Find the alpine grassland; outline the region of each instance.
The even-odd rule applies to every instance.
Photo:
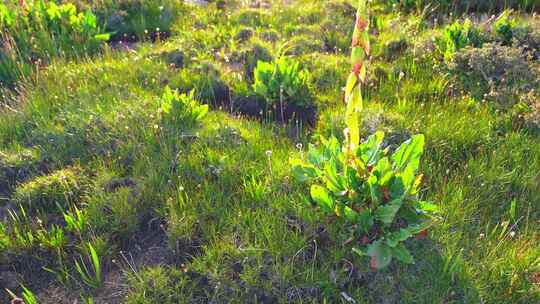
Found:
[[[540,17],[539,0],[492,1],[368,0],[93,0],[63,1],[41,0],[7,0],[0,3],[0,303],[131,303],[540,303]]]

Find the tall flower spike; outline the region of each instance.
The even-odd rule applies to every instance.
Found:
[[[359,0],[355,25],[352,41],[351,52],[351,63],[352,69],[347,81],[345,89],[345,99],[347,106],[346,113],[346,117],[348,148],[352,151],[359,143],[360,139],[359,122],[360,124],[359,115],[363,107],[363,101],[361,93],[361,87],[366,81],[366,64],[370,53],[369,32],[369,16],[367,4],[367,0]]]

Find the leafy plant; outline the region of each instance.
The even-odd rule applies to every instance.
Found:
[[[166,87],[161,99],[159,110],[163,122],[165,126],[174,127],[183,127],[190,128],[195,126],[208,112],[208,105],[201,105],[194,97],[194,90],[190,91],[189,94],[184,93],[180,94],[177,90],[173,90],[169,87]]]
[[[511,44],[514,34],[514,32],[517,26],[516,22],[510,18],[512,12],[505,10],[497,19],[493,25],[493,30],[500,40],[506,45]]]
[[[36,233],[36,237],[40,244],[42,246],[51,250],[61,252],[63,247],[67,244],[67,239],[64,234],[64,230],[60,227],[56,225],[52,225],[49,229],[39,229]]]
[[[361,86],[366,80],[366,61],[370,52],[368,32],[369,21],[366,2],[360,0],[352,46],[352,56],[353,68],[346,85],[345,96],[347,103],[346,122],[347,126],[345,143],[341,144],[336,138],[323,139],[319,148],[311,144],[306,159],[291,159],[294,176],[300,181],[312,183],[310,193],[313,200],[325,213],[334,215],[340,218],[340,230],[349,237],[347,243],[358,240],[352,250],[357,254],[371,256],[371,267],[378,269],[386,267],[395,258],[406,263],[413,263],[413,258],[404,245],[404,241],[419,233],[424,233],[430,224],[430,214],[436,210],[435,205],[420,200],[418,194],[422,175],[417,175],[424,146],[424,135],[416,135],[401,145],[391,156],[387,156],[389,151],[383,147],[384,132],[377,132],[360,144],[359,117],[362,106]]]
[[[0,4],[0,41],[2,45],[0,49],[0,82],[7,85],[13,85],[18,79],[28,76],[32,70],[31,66],[44,64],[54,57],[65,56],[69,58],[86,54],[91,54],[97,51],[103,43],[109,39],[109,35],[104,33],[98,25],[96,16],[89,10],[82,12],[78,11],[76,6],[72,3],[58,4],[53,1],[38,0],[40,1],[21,2],[9,1],[4,4]]]
[[[321,147],[311,146],[306,160],[296,160],[292,162],[295,176],[298,180],[314,183],[310,191],[311,197],[324,212],[343,218],[344,229],[355,239],[360,239],[361,246],[353,249],[357,253],[369,255],[373,259],[372,265],[376,268],[385,268],[394,257],[403,262],[412,263],[413,259],[402,242],[426,229],[430,223],[429,214],[437,209],[434,205],[420,200],[418,194],[421,178],[417,173],[424,146],[424,135],[416,135],[401,145],[391,156],[387,156],[388,150],[383,147],[384,132],[377,132],[353,150],[341,146],[337,139],[323,140]]]
[[[90,287],[95,289],[101,287],[103,283],[101,268],[101,261],[96,251],[91,243],[87,243],[83,248],[83,252],[84,252],[86,256],[86,260],[90,263],[90,268],[87,264],[84,257],[80,255],[80,261],[75,260],[75,268],[83,282]]]
[[[74,208],[74,212],[68,212],[63,214],[65,222],[66,222],[66,230],[72,232],[77,232],[78,235],[82,235],[82,234],[85,230],[87,225],[87,221],[86,214],[75,206]]]
[[[436,41],[439,51],[443,54],[445,59],[450,60],[454,53],[467,46],[472,46],[477,47],[482,45],[483,39],[480,32],[472,23],[469,19],[465,19],[463,22],[457,21],[445,27],[442,37],[439,37]]]
[[[33,234],[31,227],[30,219],[27,214],[23,206],[19,206],[19,213],[9,209],[9,231],[4,231],[7,232],[6,243],[9,243],[11,249],[20,250],[28,250],[32,249],[34,245],[37,241]]]
[[[280,56],[273,62],[258,61],[254,73],[253,91],[266,99],[271,104],[279,101],[283,99],[289,100],[299,105],[308,105],[311,101],[311,94],[309,90],[309,73],[305,70],[300,70],[298,62],[284,56]]]

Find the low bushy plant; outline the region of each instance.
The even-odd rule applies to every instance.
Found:
[[[83,12],[79,11],[73,3],[57,4],[53,1],[38,0],[40,1],[21,2],[11,1],[0,5],[0,59],[0,82],[6,85],[12,85],[19,79],[30,74],[32,70],[31,65],[40,65],[48,62],[51,58],[60,56],[73,57],[96,52],[104,42],[108,40],[109,35],[104,33],[97,23],[97,17],[89,10]]]
[[[431,214],[437,210],[435,205],[421,200],[418,195],[422,177],[418,172],[424,147],[424,135],[416,135],[401,145],[388,157],[389,149],[383,146],[384,132],[377,132],[360,144],[359,118],[363,105],[361,86],[366,83],[367,63],[370,53],[369,37],[368,33],[369,21],[366,1],[360,1],[354,30],[351,57],[353,67],[345,86],[345,100],[347,101],[345,139],[341,144],[334,136],[327,140],[323,138],[319,147],[311,145],[306,157],[299,159],[292,159],[293,173],[299,181],[311,183],[310,194],[313,200],[325,213],[338,217],[338,231],[347,238],[344,244],[349,244],[356,254],[370,256],[372,268],[379,269],[388,266],[394,258],[406,263],[414,263],[413,258],[403,243],[416,234],[424,234],[431,223]]]
[[[280,56],[273,62],[258,61],[254,73],[253,91],[267,102],[267,109],[276,108],[284,109],[290,105],[300,108],[306,108],[312,106],[313,102],[313,96],[311,92],[309,81],[310,77],[308,71],[300,69],[299,62],[284,56]]]
[[[479,47],[483,43],[483,39],[480,30],[474,26],[469,19],[465,19],[463,22],[457,21],[445,27],[442,37],[438,37],[436,42],[439,52],[443,55],[445,59],[450,60],[454,53],[465,47],[470,46]]]
[[[497,19],[493,25],[493,31],[498,39],[504,44],[507,45],[511,44],[514,36],[514,32],[516,31],[517,25],[515,21],[510,16],[510,11],[504,11]]]
[[[208,105],[201,105],[194,97],[194,89],[188,94],[184,93],[180,94],[179,92],[166,87],[164,92],[160,100],[159,112],[161,116],[163,124],[165,128],[192,128],[201,121],[208,111]]]
[[[384,133],[377,132],[353,150],[349,151],[339,143],[336,138],[324,139],[319,147],[311,145],[305,160],[292,160],[293,172],[298,180],[312,183],[310,193],[317,206],[324,212],[341,218],[340,231],[353,241],[352,248],[358,254],[372,256],[372,267],[383,268],[394,258],[406,263],[412,263],[413,259],[403,242],[409,238],[425,231],[430,224],[430,213],[436,210],[435,205],[418,199],[422,175],[417,175],[424,147],[424,135],[416,135],[404,143],[390,156],[383,145]]]

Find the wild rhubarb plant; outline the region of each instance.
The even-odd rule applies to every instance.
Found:
[[[302,159],[292,159],[293,173],[298,180],[312,184],[310,191],[311,198],[322,211],[338,218],[339,228],[347,237],[346,242],[356,254],[371,257],[371,267],[378,270],[389,265],[393,258],[406,263],[414,263],[413,258],[403,243],[411,237],[418,235],[423,236],[432,222],[432,215],[436,210],[436,206],[419,198],[419,192],[422,176],[418,172],[424,147],[424,135],[415,135],[392,153],[384,145],[384,132],[378,132],[372,135],[364,142],[360,142],[360,115],[363,105],[361,89],[366,80],[366,66],[370,51],[368,30],[369,24],[368,8],[365,0],[360,0],[353,37],[351,58],[352,70],[348,78],[345,90],[345,99],[347,104],[345,138],[342,144],[336,138],[322,139],[320,146],[310,145],[307,155]]]
[[[176,128],[180,127],[189,128],[193,127],[204,118],[208,111],[208,105],[201,105],[194,97],[194,93],[193,89],[189,94],[184,93],[180,94],[179,92],[168,87],[166,87],[164,92],[160,101],[158,112],[160,113],[163,124],[169,128]]]
[[[443,35],[436,40],[436,44],[439,51],[444,57],[447,60],[452,59],[454,53],[468,46],[480,47],[483,43],[483,38],[479,29],[475,27],[469,19],[465,19],[463,22],[457,21],[445,27]]]
[[[293,107],[299,109],[307,109],[313,105],[313,97],[310,88],[309,81],[310,75],[306,70],[302,70],[299,63],[290,58],[281,55],[273,62],[258,61],[254,73],[254,82],[252,86],[253,91],[265,101],[265,106],[267,111],[277,111],[282,121],[285,121],[284,112],[286,108]]]

